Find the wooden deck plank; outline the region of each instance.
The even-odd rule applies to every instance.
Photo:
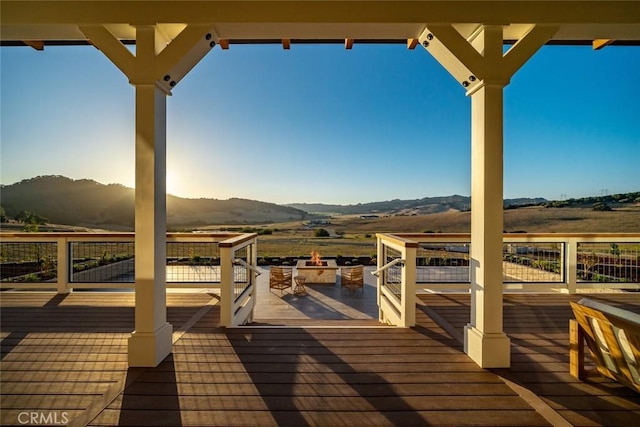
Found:
[[[169,395],[190,396],[271,396],[325,396],[332,397],[345,396],[356,397],[360,396],[383,397],[390,394],[412,396],[488,396],[513,395],[512,391],[503,387],[500,382],[490,383],[467,383],[463,388],[457,383],[426,383],[422,382],[406,383],[366,383],[368,387],[357,390],[348,383],[359,384],[355,381],[346,383],[343,379],[332,381],[307,381],[280,383],[260,383],[260,391],[252,381],[241,382],[219,383],[176,382],[175,385],[169,382],[157,383],[147,383],[140,381],[129,386],[127,392],[136,395],[147,395],[156,396]]]
[[[392,412],[376,411],[300,411],[221,411],[169,411],[161,410],[156,412],[159,418],[167,421],[166,425],[196,426],[211,425],[232,427],[237,426],[277,426],[292,427],[307,425],[344,427],[353,426],[415,426],[432,425],[455,426],[497,426],[501,425],[540,426],[548,425],[533,413],[529,411],[503,410],[492,411],[488,410],[459,412],[449,411],[396,411]],[[155,417],[149,420],[149,411],[119,410],[106,410],[91,425],[100,426],[154,426]]]
[[[135,395],[128,392],[110,404],[108,409],[143,410],[156,407],[176,411],[208,411],[217,410],[240,411],[324,411],[328,410],[341,412],[354,411],[390,411],[473,410],[499,410],[505,408],[527,411],[532,409],[518,396],[431,396],[427,399],[422,396],[398,396],[394,394],[382,396],[331,396],[319,395],[307,396],[297,396],[290,393],[285,395],[231,396],[200,396],[168,395],[155,396],[149,395]]]
[[[573,425],[578,427],[587,426],[637,426],[640,419],[640,412],[634,411],[579,411],[572,409],[570,410],[561,410],[558,412]]]
[[[489,372],[431,372],[427,373],[415,372],[391,373],[380,372],[373,375],[361,372],[355,373],[297,373],[293,376],[268,373],[226,372],[218,372],[214,375],[207,371],[195,372],[147,371],[140,376],[137,381],[141,382],[164,383],[168,382],[187,383],[206,383],[213,382],[222,384],[231,383],[274,384],[280,383],[291,384],[303,383],[310,384],[340,383],[345,382],[351,384],[410,384],[418,382],[424,384],[501,384],[500,378]]]

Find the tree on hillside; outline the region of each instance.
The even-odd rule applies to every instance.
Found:
[[[23,231],[30,232],[37,232],[40,225],[45,225],[48,221],[48,219],[36,214],[31,213],[27,210],[22,210],[15,216],[15,220],[24,224]]]
[[[596,202],[593,206],[593,210],[596,211],[611,211],[612,209],[610,206],[603,202]]]
[[[5,211],[3,207],[0,207],[0,223],[5,223],[9,221],[9,219],[6,215]]]

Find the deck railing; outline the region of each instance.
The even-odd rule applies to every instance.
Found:
[[[553,233],[514,233],[503,235],[503,284],[505,290],[556,291],[575,293],[577,289],[621,289],[640,290],[640,233],[559,234]],[[469,260],[471,239],[469,234],[439,234],[377,234],[378,246],[391,247],[416,246],[415,257],[415,290],[470,290]],[[385,264],[389,259],[379,254],[378,266]]]
[[[413,326],[415,322],[415,303],[416,293],[412,283],[415,283],[417,243],[396,235],[387,235],[377,234],[377,255],[378,269],[373,273],[377,275],[377,295],[380,321],[397,326],[404,327]]]
[[[134,289],[135,280],[134,233],[1,233],[0,238],[0,287],[16,289],[55,289],[62,294],[75,289]],[[225,279],[229,282],[228,286],[235,294],[242,294],[252,281],[251,269],[256,267],[257,235],[253,233],[167,233],[167,255],[166,280],[168,288],[221,288]],[[239,263],[234,260],[242,260],[246,265]]]

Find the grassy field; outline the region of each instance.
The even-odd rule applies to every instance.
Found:
[[[308,256],[312,250],[318,250],[322,256],[340,256],[351,257],[375,255],[375,232],[407,232],[470,233],[470,212],[449,212],[434,214],[410,216],[392,216],[362,219],[358,216],[338,216],[331,218],[330,224],[308,227],[302,222],[291,222],[265,225],[257,228],[267,228],[272,230],[273,234],[259,236],[259,256],[267,257],[288,256]],[[506,210],[504,216],[505,232],[546,232],[569,233],[622,232],[640,232],[640,206],[632,206],[624,209],[607,212],[601,212],[583,208],[547,208],[535,207]],[[330,232],[333,237],[315,238],[314,233],[317,228],[324,228]],[[220,226],[210,226],[208,230],[220,229]]]
[[[318,250],[323,257],[342,257],[375,256],[375,234],[379,232],[407,232],[470,233],[470,212],[452,212],[405,216],[384,216],[362,219],[357,215],[349,216],[345,215],[332,217],[330,223],[311,227],[302,221],[247,226],[254,231],[269,229],[272,234],[259,235],[258,257],[308,257],[312,250]],[[504,214],[504,229],[508,232],[545,232],[568,233],[640,232],[640,205],[630,205],[624,208],[606,212],[594,211],[589,208],[552,208],[534,207],[506,210]],[[204,231],[242,231],[244,226],[212,225],[198,229]],[[330,237],[313,237],[317,228],[324,228],[330,233]],[[45,231],[56,231],[55,227]],[[65,226],[63,231],[70,231]]]
[[[605,232],[640,232],[640,206],[633,206],[628,208],[607,212],[603,212],[582,208],[548,208],[536,207],[508,210],[504,211],[504,229],[508,232],[553,232],[564,233]],[[332,220],[332,225],[338,231],[348,231],[352,233],[398,232],[455,232],[468,233],[471,229],[471,212],[447,212],[434,214],[411,216],[393,216],[369,219],[359,219],[359,217],[339,218]]]

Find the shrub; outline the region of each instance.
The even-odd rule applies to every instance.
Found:
[[[316,237],[329,237],[330,235],[330,234],[327,230],[323,228],[320,228],[315,230],[314,235]]]
[[[593,210],[596,211],[612,211],[612,208],[605,203],[601,202],[598,202],[593,205]]]

